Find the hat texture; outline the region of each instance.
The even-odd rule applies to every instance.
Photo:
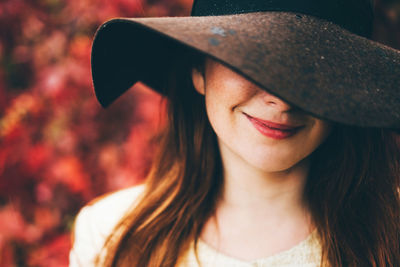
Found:
[[[97,32],[92,49],[92,72],[95,91],[99,101],[103,106],[107,106],[139,80],[162,93],[166,72],[172,59],[181,56],[183,50],[199,52],[215,59],[230,67],[265,90],[302,109],[318,117],[346,124],[368,127],[400,128],[400,52],[396,50],[368,39],[370,20],[366,20],[360,25],[348,22],[333,15],[325,15],[323,8],[315,8],[311,0],[307,1],[310,8],[306,9],[293,6],[287,1],[288,8],[264,8],[245,5],[241,9],[239,3],[248,1],[197,1],[194,5],[193,12],[199,15],[188,17],[141,18],[124,18],[114,19],[102,25]],[[216,6],[220,3],[226,3],[225,13],[221,13],[218,8],[205,7],[205,2],[212,3]],[[219,13],[208,15],[207,10]],[[257,1],[261,2],[283,2],[281,1]],[[231,6],[237,2],[239,6]]]

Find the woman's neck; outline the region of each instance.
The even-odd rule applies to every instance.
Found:
[[[270,214],[274,211],[278,213],[288,213],[293,214],[293,211],[306,209],[303,199],[304,189],[309,169],[309,159],[303,160],[286,170],[270,172],[256,168],[225,147],[221,147],[221,153],[223,161],[223,192],[220,200],[220,204],[234,207],[238,209],[243,208],[247,210],[257,210],[261,209]]]
[[[249,164],[234,155],[229,155],[229,151],[221,151],[223,162],[224,176],[223,191],[216,206],[215,215],[206,222],[201,237],[204,241],[226,254],[244,260],[250,260],[268,256],[290,248],[302,241],[312,232],[313,228],[310,215],[303,200],[303,193],[309,166],[309,162],[305,160],[288,170],[277,172],[266,172],[253,167]]]

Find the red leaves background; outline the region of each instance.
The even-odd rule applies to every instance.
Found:
[[[137,16],[187,15],[192,1],[90,0],[41,0],[37,1],[5,0],[0,3],[0,205],[0,266],[67,266],[70,246],[70,232],[74,217],[81,207],[97,195],[138,183],[142,180],[149,166],[154,147],[150,141],[161,123],[163,107],[160,96],[139,84],[105,112],[96,101],[91,85],[90,62],[90,49],[94,32],[101,23],[113,17],[122,16],[132,17]]]
[[[67,266],[70,243],[70,232],[74,217],[81,207],[91,199],[103,193],[132,185],[141,181],[148,169],[155,145],[150,141],[162,123],[163,107],[161,97],[139,83],[107,110],[103,110],[96,101],[91,86],[90,63],[90,47],[95,30],[103,22],[113,17],[125,17],[180,15],[188,15],[193,0],[36,0],[3,0],[0,4],[0,244],[0,266]],[[374,38],[395,47],[400,48],[400,6],[398,1],[382,0],[377,3],[377,20]]]

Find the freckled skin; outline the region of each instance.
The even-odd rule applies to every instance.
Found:
[[[331,131],[331,125],[324,121],[308,115],[278,98],[266,92],[227,67],[210,59],[206,59],[205,78],[198,72],[193,71],[193,80],[196,90],[200,93],[205,95],[207,113],[211,124],[218,138],[222,156],[227,153],[231,154],[256,168],[266,172],[275,172],[289,169],[307,157],[324,141]],[[299,126],[304,126],[301,130],[291,137],[279,140],[262,135],[250,122],[244,113],[254,117],[278,123]]]

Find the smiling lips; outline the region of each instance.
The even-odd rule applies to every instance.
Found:
[[[262,134],[266,136],[270,137],[274,139],[282,139],[287,138],[293,135],[298,132],[298,130],[302,128],[304,126],[293,126],[282,124],[275,123],[257,118],[255,118],[249,115],[244,113],[249,120],[258,131]]]

